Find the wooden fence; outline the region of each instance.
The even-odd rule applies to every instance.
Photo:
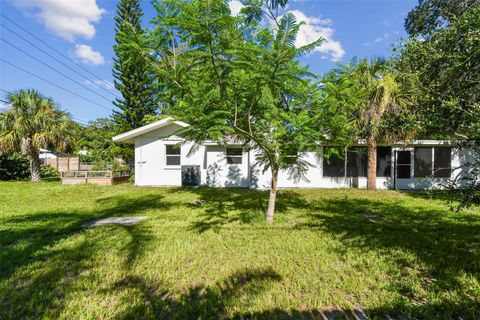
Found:
[[[48,166],[49,165],[59,172],[71,171],[80,170],[80,161],[79,157],[58,157],[54,158],[47,158],[45,162]]]

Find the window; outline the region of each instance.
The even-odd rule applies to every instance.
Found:
[[[434,177],[450,177],[451,175],[451,148],[449,147],[438,147],[434,148]]]
[[[297,148],[291,144],[287,145],[289,146],[286,146],[285,150],[281,150],[284,152],[282,152],[283,154],[281,155],[283,160],[282,161],[287,165],[292,165],[296,163],[297,161],[301,156],[299,153]]]
[[[181,163],[181,151],[180,146],[174,145],[166,145],[166,165],[169,166],[179,166]]]
[[[414,150],[414,177],[429,177],[432,173],[433,164],[432,151],[432,147],[416,147]]]
[[[368,156],[366,147],[350,147],[347,152],[347,177],[367,177],[367,168]]]
[[[344,157],[342,157],[336,154],[332,153],[332,149],[336,149],[333,147],[323,147],[323,176],[328,177],[345,177],[345,161]],[[329,154],[329,157],[325,156]]]
[[[451,147],[416,147],[414,154],[414,177],[428,177],[432,175],[432,173],[434,177],[451,177]]]
[[[390,177],[391,175],[391,154],[392,150],[391,147],[377,147],[377,176],[380,177]]]
[[[242,156],[243,152],[242,148],[226,148],[226,154],[227,164],[242,164]]]
[[[409,151],[398,151],[397,154],[397,171],[396,169],[397,178],[410,178],[411,176],[410,172],[411,170],[411,152]]]

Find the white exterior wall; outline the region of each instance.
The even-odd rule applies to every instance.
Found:
[[[166,166],[165,146],[169,144],[176,144],[184,140],[171,135],[181,127],[173,124],[135,138],[135,184],[139,186],[182,186],[181,167],[183,165],[200,165],[201,179],[201,184],[213,187],[246,187],[264,189],[270,188],[271,175],[270,171],[263,172],[255,160],[258,151],[252,150],[243,152],[242,164],[227,164],[225,147],[216,145],[209,145],[199,146],[195,151],[188,155],[193,145],[190,141],[181,145],[181,165],[177,166]],[[319,147],[318,152],[306,152],[304,159],[312,165],[307,172],[304,180],[295,181],[285,170],[280,171],[278,184],[279,188],[366,188],[367,182],[367,177],[323,177],[323,148]],[[392,168],[390,177],[377,177],[377,188],[382,189],[394,188],[394,181],[397,189],[418,189],[431,188],[447,180],[448,178],[423,179],[414,177],[414,156],[411,152],[411,179],[394,179],[394,161],[395,151],[408,150],[413,152],[413,146],[393,146],[391,163]],[[463,173],[459,167],[461,163],[466,163],[471,157],[471,151],[467,150],[458,151],[452,147],[452,177]],[[431,142],[426,144],[417,144],[423,146],[434,146],[442,143]],[[231,147],[240,147],[238,144]]]
[[[396,189],[405,190],[410,190],[431,189],[439,186],[443,183],[447,182],[451,178],[455,177],[460,171],[459,167],[461,163],[460,154],[458,150],[454,148],[451,149],[451,174],[450,178],[431,178],[427,179],[423,178],[418,178],[414,177],[414,146],[429,147],[441,146],[441,144],[434,145],[430,144],[422,144],[424,145],[419,145],[403,147],[396,147],[392,148],[392,170],[393,168],[393,157],[396,151],[411,151],[411,168],[410,172],[411,178],[405,179],[396,179],[395,184]],[[393,179],[392,177],[392,182],[389,186],[389,188],[393,188]],[[463,161],[464,164],[468,161]],[[433,161],[435,161],[433,154]],[[464,153],[464,150],[460,151]]]
[[[221,146],[206,146],[206,185],[213,187],[249,187],[249,153],[244,151],[242,157],[242,164],[227,164],[226,155],[226,148]],[[235,147],[241,147],[240,145]]]
[[[174,145],[183,141],[182,139],[170,135],[180,128],[175,125],[171,125],[146,134],[135,138],[135,184],[139,186],[181,186],[181,164],[182,165],[199,165],[201,170],[201,179],[202,184],[206,184],[206,172],[203,165],[205,157],[205,147],[201,146],[195,151],[188,155],[194,143],[189,142],[181,145],[181,153],[180,151],[181,162],[180,166],[166,166],[166,145],[170,144]]]
[[[429,180],[414,177],[414,157],[413,152],[414,146],[405,147],[401,146],[392,146],[391,167],[391,172],[389,177],[377,177],[376,185],[378,189],[390,189],[394,188],[394,184],[397,189],[427,189],[435,187],[447,181],[450,178],[430,178]],[[304,179],[296,181],[291,177],[287,171],[283,170],[279,173],[278,188],[367,188],[367,177],[323,177],[323,148],[319,147],[318,152],[307,152],[303,159],[313,165],[307,172]],[[393,178],[395,173],[394,164],[395,151],[400,151],[407,150],[412,151],[411,156],[411,165],[410,170],[411,178],[405,179]],[[472,156],[470,150],[464,150],[458,151],[452,147],[452,159],[451,166],[452,170],[451,179],[460,174],[464,174],[459,167],[461,163],[466,163]],[[271,175],[270,171],[263,173],[261,169],[254,165],[252,167],[252,188],[266,189],[270,187]],[[255,151],[251,151],[250,159],[255,159]],[[421,146],[436,146],[434,144]]]
[[[317,152],[307,152],[303,159],[312,165],[306,173],[305,176],[306,179],[301,179],[297,181],[291,176],[287,170],[281,170],[279,176],[278,187],[281,188],[360,188],[366,188],[367,182],[367,177],[323,177],[323,148],[319,147]],[[260,169],[255,166],[253,167],[257,170],[251,175],[256,177],[257,183],[257,188],[265,189],[270,187],[271,175],[270,170],[262,174]],[[377,180],[377,188],[382,189],[386,189],[390,186],[392,178],[378,177]],[[252,151],[251,159],[255,159],[255,151]]]
[[[219,146],[198,146],[189,156],[189,153],[194,145],[191,141],[181,145],[181,162],[179,166],[167,166],[166,161],[166,145],[174,145],[185,141],[184,140],[170,135],[180,128],[174,124],[140,136],[135,139],[135,185],[142,186],[182,186],[181,166],[186,165],[196,165],[200,166],[201,178],[201,184],[213,187],[249,187],[249,172],[248,168],[249,160],[249,152],[244,152],[242,158],[242,164],[227,164],[226,157],[226,148]]]

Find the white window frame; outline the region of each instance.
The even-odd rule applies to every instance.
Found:
[[[243,147],[226,147],[225,152],[225,158],[228,165],[242,165],[243,163],[243,156],[244,152]],[[228,152],[229,149],[239,149],[241,150],[241,154],[239,155],[229,155]],[[240,163],[229,163],[229,158],[240,158]]]
[[[418,146],[414,146],[413,149],[413,163],[412,161],[413,169],[413,174],[412,178],[420,179],[424,179],[433,175],[434,171],[434,165],[435,161],[434,157],[435,151],[434,153],[435,146],[431,146],[427,145],[428,146],[420,145]],[[431,154],[431,171],[429,176],[416,176],[415,173],[415,168],[416,164],[415,157],[415,151],[420,148],[430,148]]]
[[[404,148],[400,148],[392,149],[393,156],[396,157],[394,164],[395,164],[393,170],[394,170],[394,174],[396,179],[410,179],[415,178],[414,175],[414,147],[406,147]],[[398,152],[402,152],[400,151],[406,151],[410,153],[410,165],[409,163],[410,169],[410,177],[408,178],[402,178],[398,177],[397,167],[401,166],[407,166],[402,164],[398,165]]]
[[[433,145],[429,146],[415,146],[413,149],[413,153],[415,153],[415,149],[420,148],[430,148],[431,150],[432,167],[431,170],[430,175],[426,177],[420,177],[422,176],[416,177],[415,175],[411,177],[413,177],[419,179],[423,179],[429,177],[436,178],[434,179],[450,178],[448,177],[441,177],[435,176],[436,171],[435,169],[437,158],[436,160],[435,154],[435,150],[445,148],[449,148],[450,150],[450,165],[449,169],[451,174],[452,170],[452,166],[451,164],[452,160],[452,156],[451,152],[452,148],[451,146]],[[414,155],[413,160],[415,162],[415,156]],[[414,163],[413,162],[413,167],[415,167],[415,163]],[[442,169],[448,169],[446,168],[439,168]]]
[[[165,144],[165,163],[166,167],[180,167],[181,165],[181,146],[178,146],[179,154],[168,154],[168,147],[172,146],[175,147],[176,145],[177,144],[170,143],[169,144]],[[170,157],[178,157],[179,159],[179,164],[168,164],[168,158]]]

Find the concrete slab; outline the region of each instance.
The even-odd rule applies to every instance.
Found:
[[[144,220],[148,217],[145,216],[133,216],[129,217],[111,217],[98,220],[89,222],[83,225],[85,228],[109,224],[115,224],[124,225],[128,226],[136,224],[143,220]]]

